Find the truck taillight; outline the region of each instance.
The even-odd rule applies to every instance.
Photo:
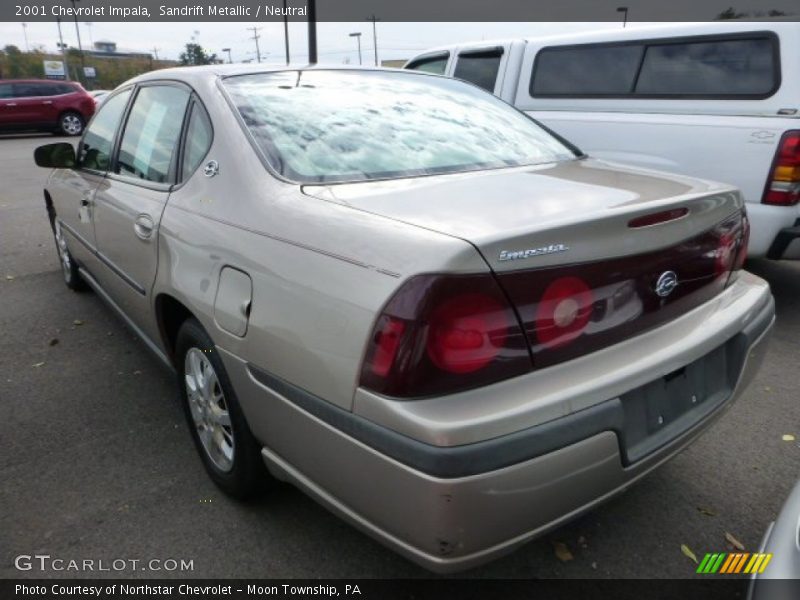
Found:
[[[419,275],[404,283],[384,308],[373,329],[362,366],[360,386],[375,392],[399,398],[410,398],[451,393],[485,385],[530,371],[532,366],[526,339],[516,315],[492,273],[468,275]]]
[[[800,131],[794,130],[784,133],[779,144],[762,199],[762,203],[766,204],[786,206],[792,206],[800,203]]]

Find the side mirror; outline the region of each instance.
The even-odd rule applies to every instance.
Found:
[[[34,150],[34,159],[36,164],[41,167],[52,168],[61,168],[70,169],[75,167],[76,163],[76,155],[74,147],[69,143],[63,142],[40,146]]]

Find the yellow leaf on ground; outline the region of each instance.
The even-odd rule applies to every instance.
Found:
[[[574,557],[567,546],[567,545],[562,542],[554,542],[554,551],[557,558],[563,562],[573,561]]]
[[[791,434],[784,434],[782,437],[782,441],[788,442],[795,441],[795,436]]]
[[[740,551],[744,551],[745,549],[744,545],[730,533],[726,531],[725,535],[725,539],[735,548]]]
[[[696,556],[688,546],[684,544],[681,545],[681,550],[683,554],[692,560],[697,564],[698,560]]]

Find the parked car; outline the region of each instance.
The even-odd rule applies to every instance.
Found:
[[[749,256],[800,259],[800,22],[764,21],[758,22],[674,23],[659,26],[534,38],[462,43],[433,49],[411,59],[404,68],[446,75],[472,82],[520,108],[595,157],[730,183],[743,191],[752,227]]]
[[[95,102],[95,104],[99,106],[104,100],[110,92],[110,90],[93,90],[89,92]]]
[[[0,131],[52,131],[65,135],[81,135],[84,126],[95,112],[95,102],[79,83],[64,81],[38,80],[0,80]]]
[[[66,284],[74,290],[86,282],[117,311],[164,363],[175,370],[192,436],[211,479],[232,496],[243,497],[263,480],[262,459],[274,476],[294,483],[327,507],[414,561],[439,572],[470,567],[503,553],[617,494],[690,443],[731,404],[757,370],[775,316],[769,284],[741,269],[749,231],[744,202],[734,187],[593,160],[492,95],[461,81],[398,70],[307,68],[269,69],[261,65],[218,65],[157,71],[135,78],[112,93],[89,125],[76,151],[67,143],[38,147],[36,164],[54,168],[43,190]]]
[[[792,490],[776,520],[768,527],[758,553],[765,556],[759,563],[759,568],[752,571],[748,600],[792,600],[797,598],[800,590],[800,481]]]

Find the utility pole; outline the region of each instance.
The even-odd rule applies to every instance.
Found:
[[[308,10],[308,36],[309,58],[309,63],[314,64],[318,63],[317,50],[316,12],[316,0],[308,0],[307,6]]]
[[[24,38],[25,42],[26,52],[30,52],[28,40],[27,35],[27,23],[23,22],[21,25],[23,29]]]
[[[76,3],[81,0],[70,0],[73,6],[74,11],[73,13],[76,31],[78,43],[78,47],[81,61],[81,74],[85,79],[85,62],[82,47],[80,34],[78,21],[77,16]]]
[[[363,65],[362,58],[361,45],[360,40],[362,33],[360,32],[355,32],[348,35],[351,37],[355,37],[357,40],[358,45],[358,49],[359,65]]]
[[[61,27],[61,21],[59,17],[56,18],[59,36],[59,47],[61,51],[62,55],[62,60],[64,67],[65,76],[65,80],[70,81],[69,70],[67,62],[66,46],[63,42],[62,32]]]
[[[222,52],[226,52],[228,55],[229,60],[229,64],[233,63],[232,62],[231,53],[231,48],[222,48]]]
[[[261,61],[261,57],[258,39],[261,37],[258,33],[262,28],[256,27],[254,26],[246,29],[253,31],[253,36],[252,38],[255,42],[256,48],[257,62],[260,63]]]
[[[290,61],[289,43],[288,20],[287,0],[283,0],[284,15],[283,18],[284,24],[285,46],[285,52],[286,64],[289,65]]]
[[[375,66],[379,66],[378,59],[377,39],[376,30],[376,22],[381,20],[373,14],[365,20],[371,21],[373,25],[373,32],[374,54]]]
[[[159,59],[158,54],[159,48],[155,47],[153,47],[152,50],[156,61],[160,60]]]

